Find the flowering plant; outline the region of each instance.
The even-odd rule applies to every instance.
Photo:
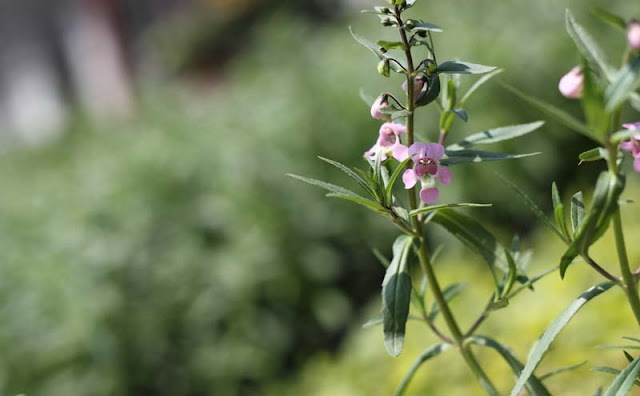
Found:
[[[568,33],[575,43],[582,62],[560,79],[558,87],[561,94],[569,99],[580,99],[584,114],[584,121],[510,87],[513,92],[557,121],[591,139],[598,146],[579,155],[580,163],[595,161],[606,161],[607,170],[600,173],[595,184],[590,205],[585,204],[582,192],[577,192],[570,198],[570,223],[565,216],[565,208],[556,184],[552,184],[552,198],[556,223],[545,217],[541,210],[515,186],[511,184],[513,188],[542,220],[567,246],[558,266],[559,273],[564,279],[570,266],[586,264],[603,277],[605,281],[592,287],[583,293],[552,322],[532,348],[527,361],[511,394],[515,396],[519,394],[555,338],[566,325],[587,302],[609,290],[619,289],[623,291],[636,321],[640,324],[640,299],[638,293],[638,280],[640,276],[640,268],[631,271],[619,206],[631,202],[623,198],[626,177],[624,163],[630,157],[624,153],[629,152],[633,158],[633,169],[640,173],[640,122],[622,124],[623,111],[627,104],[636,111],[640,111],[640,95],[637,91],[640,86],[640,23],[634,20],[628,21],[618,16],[602,10],[596,10],[596,15],[626,34],[627,43],[621,67],[616,68],[609,64],[603,51],[587,30],[578,23],[570,11],[566,12],[566,25]],[[596,367],[592,369],[617,375],[603,395],[626,395],[634,384],[639,385],[640,357],[634,357],[625,350],[639,349],[637,344],[613,347],[624,349],[624,357],[630,361],[626,368]],[[606,233],[612,225],[620,275],[615,274],[591,256],[589,248]],[[632,342],[640,342],[638,338],[624,337]]]
[[[457,350],[483,389],[490,395],[500,394],[475,356],[472,347],[490,348],[507,362],[515,375],[520,375],[523,365],[506,346],[488,336],[477,333],[492,312],[505,308],[513,297],[529,288],[545,274],[528,277],[525,272],[529,255],[520,252],[519,238],[515,236],[511,247],[506,247],[479,222],[458,209],[491,206],[477,203],[451,203],[441,196],[440,186],[446,186],[455,178],[451,169],[461,164],[474,165],[486,161],[511,160],[535,154],[509,154],[479,150],[475,147],[523,136],[544,125],[540,121],[519,125],[494,128],[473,133],[453,145],[447,142],[455,121],[469,122],[466,104],[476,90],[501,71],[493,67],[454,60],[440,62],[437,58],[434,37],[443,30],[434,24],[420,19],[407,18],[405,14],[417,0],[387,0],[387,5],[364,11],[378,17],[383,26],[397,31],[398,40],[371,42],[352,31],[352,36],[378,58],[377,70],[383,76],[399,75],[402,79],[403,101],[390,92],[381,93],[376,99],[366,99],[372,118],[383,121],[376,135],[372,130],[371,135],[375,142],[362,156],[367,165],[366,169],[352,168],[330,159],[320,158],[345,173],[364,191],[363,195],[341,186],[296,175],[290,176],[329,191],[328,196],[354,202],[390,220],[402,232],[392,245],[392,258],[378,257],[387,270],[382,283],[382,314],[368,322],[365,326],[382,325],[385,348],[391,356],[398,356],[403,350],[406,323],[409,318],[423,321],[440,342],[426,349],[399,384],[395,394],[403,394],[421,364],[450,348]],[[479,309],[480,313],[466,330],[462,328],[449,304],[462,290],[461,283],[442,287],[433,266],[434,251],[428,243],[432,225],[440,226],[483,258],[493,279],[493,292]],[[427,135],[419,140],[414,115],[425,106],[436,106],[440,111],[440,119],[418,128]],[[548,391],[540,378],[531,375],[525,381],[528,390],[534,395],[549,395]],[[461,75],[483,75],[462,95],[459,79]],[[440,329],[434,320],[439,316],[443,317],[447,330]],[[395,188],[401,174],[404,189]],[[420,48],[426,54],[423,59],[417,58]],[[433,299],[432,307],[426,304],[429,298]]]

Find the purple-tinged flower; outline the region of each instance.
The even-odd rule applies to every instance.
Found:
[[[559,83],[558,88],[562,95],[568,98],[581,98],[583,93],[584,76],[580,66],[576,66],[569,72],[562,77]]]
[[[415,100],[423,88],[424,86],[424,82],[422,78],[417,76],[414,80],[413,86],[414,90],[414,100]],[[406,80],[402,83],[402,88],[405,92],[408,88],[408,84]]]
[[[628,25],[627,30],[627,38],[629,46],[634,50],[640,50],[640,21],[636,20],[632,20]]]
[[[404,161],[408,156],[408,150],[407,146],[401,144],[400,135],[406,133],[406,127],[403,125],[391,122],[387,122],[380,127],[378,139],[373,147],[368,151],[363,154],[371,160],[375,159],[379,152],[381,152],[381,160],[385,160],[389,154],[398,161]]]
[[[629,130],[639,130],[629,141],[622,142],[620,146],[623,150],[630,152],[634,158],[634,167],[635,171],[640,172],[640,121],[635,123],[629,123],[621,125],[625,128]]]
[[[381,94],[375,101],[372,106],[371,109],[371,116],[375,119],[385,119],[386,117],[385,115],[380,112],[382,111],[380,111],[383,107],[388,106],[387,95],[388,94]]]
[[[439,196],[439,191],[435,184],[436,180],[446,185],[451,182],[451,173],[449,169],[439,164],[439,160],[444,156],[444,148],[441,144],[433,143],[426,144],[418,143],[414,143],[409,148],[408,153],[411,157],[414,163],[413,168],[407,169],[404,173],[402,178],[406,189],[410,189],[414,187],[419,180],[421,184],[420,197],[422,202],[429,204],[436,202]]]

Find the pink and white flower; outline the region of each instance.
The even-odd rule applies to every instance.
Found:
[[[562,95],[568,98],[581,98],[583,93],[584,77],[580,66],[576,66],[569,72],[563,76],[559,82],[558,89]]]
[[[371,116],[375,119],[385,119],[386,117],[385,115],[381,113],[381,109],[386,106],[388,106],[387,95],[388,94],[381,94],[375,101],[372,106],[371,109]]]
[[[623,124],[623,127],[629,130],[639,130],[629,141],[622,142],[620,146],[623,150],[630,152],[634,158],[634,168],[636,172],[640,172],[640,121],[635,123],[631,123]]]
[[[381,160],[386,160],[388,154],[399,161],[404,161],[408,156],[408,150],[407,146],[401,144],[400,136],[406,132],[406,127],[403,125],[391,122],[387,122],[380,127],[378,139],[373,147],[363,154],[369,159],[374,160],[380,151],[381,153]]]
[[[415,100],[423,88],[425,83],[424,84],[424,80],[420,77],[416,77],[414,80],[413,84],[414,96],[413,94],[414,100]],[[405,80],[402,85],[402,89],[407,92],[408,85],[407,81]]]
[[[409,148],[408,153],[411,157],[414,163],[413,168],[407,169],[404,173],[402,178],[406,189],[410,189],[414,187],[418,181],[421,183],[420,198],[422,202],[429,204],[436,202],[439,196],[439,191],[435,184],[436,180],[443,184],[448,185],[451,181],[451,173],[448,168],[439,164],[440,159],[444,156],[444,148],[441,144],[433,143],[426,144],[418,143],[414,143]]]

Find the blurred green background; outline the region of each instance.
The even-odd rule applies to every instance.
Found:
[[[131,76],[132,102],[126,117],[96,116],[75,100],[69,100],[70,113],[57,137],[28,145],[8,142],[0,160],[0,395],[389,395],[417,354],[435,340],[424,326],[410,323],[404,354],[394,360],[384,352],[381,328],[360,328],[378,309],[383,270],[372,254],[373,247],[388,255],[396,229],[356,206],[324,198],[322,192],[284,176],[295,173],[339,183],[348,183],[337,171],[315,157],[319,155],[364,168],[361,154],[376,141],[378,124],[357,96],[361,87],[372,96],[383,90],[399,93],[401,80],[379,77],[374,56],[351,39],[347,26],[372,39],[393,37],[372,17],[358,11],[379,4],[366,1],[288,2],[268,1],[213,1],[196,3],[150,22],[128,45],[146,54]],[[455,1],[420,0],[410,14],[445,28],[435,41],[440,59],[458,59],[505,68],[501,79],[579,115],[579,105],[561,97],[556,89],[558,79],[578,61],[572,42],[564,32],[564,10],[569,6],[616,60],[625,45],[622,35],[588,14],[596,4],[621,15],[640,17],[637,3],[623,0]],[[542,151],[539,156],[501,164],[460,165],[453,168],[453,184],[442,189],[442,201],[494,202],[493,208],[469,211],[508,242],[516,231],[534,252],[531,273],[556,265],[563,249],[517,198],[496,179],[494,171],[507,175],[548,211],[550,184],[555,179],[566,199],[581,188],[587,190],[604,164],[577,164],[577,155],[593,144],[550,121],[539,132],[491,149],[515,152]],[[591,304],[562,334],[539,372],[589,360],[580,370],[550,380],[550,390],[559,395],[586,395],[610,381],[610,377],[587,368],[596,365],[622,366],[625,360],[619,352],[593,349],[596,345],[617,343],[622,335],[638,335],[621,292],[612,291]],[[521,359],[552,318],[598,278],[577,263],[562,283],[556,273],[494,315],[480,330],[509,344]],[[479,259],[437,231],[432,243],[445,246],[436,268],[444,283],[463,281],[474,283],[453,306],[467,325],[490,293],[491,282]],[[455,124],[452,140],[483,129],[545,118],[494,82],[489,84],[468,103],[469,124]],[[409,390],[409,395],[469,395],[482,393],[456,354],[451,351],[420,369]],[[640,212],[634,204],[622,209],[633,264],[640,261]],[[481,352],[480,357],[504,393],[514,384],[508,367],[493,354]],[[431,108],[419,116],[419,133],[436,138],[438,114]],[[615,271],[611,240],[604,238],[593,255]],[[629,173],[626,199],[639,197],[640,176]],[[640,115],[629,110],[624,121],[636,121]]]

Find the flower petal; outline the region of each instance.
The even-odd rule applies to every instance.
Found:
[[[640,172],[640,156],[636,156],[634,160],[634,168],[636,172]]]
[[[622,124],[623,127],[629,130],[633,130],[640,129],[640,122],[635,122],[637,123],[628,123]]]
[[[370,159],[371,160],[375,160],[376,154],[379,148],[379,147],[376,143],[372,148],[364,153],[364,156]]]
[[[397,160],[401,162],[408,158],[408,147],[405,146],[401,144],[397,144],[393,149],[392,152],[392,156]]]
[[[439,196],[439,191],[437,187],[429,187],[431,188],[426,188],[421,190],[420,193],[420,197],[421,201],[428,204],[435,203],[437,200]]]
[[[418,180],[413,170],[411,169],[407,169],[403,174],[402,179],[405,186],[405,189],[410,189],[414,187]]]
[[[448,167],[440,166],[438,170],[438,172],[436,176],[437,180],[446,185],[450,183],[452,175]]]
[[[408,154],[413,157],[417,154],[419,154],[422,150],[426,149],[426,145],[422,143],[416,142],[409,147]],[[414,161],[417,161],[417,158],[413,158]]]
[[[435,143],[430,143],[426,145],[426,157],[427,157],[434,160],[438,160],[443,157],[444,152],[444,148],[441,144]]]

